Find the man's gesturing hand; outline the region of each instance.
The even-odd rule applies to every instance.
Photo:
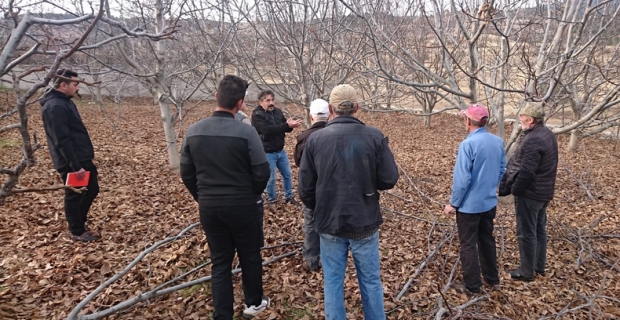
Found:
[[[300,126],[303,122],[303,120],[302,119],[296,120],[293,118],[289,118],[287,121],[288,126],[291,128],[295,128]]]

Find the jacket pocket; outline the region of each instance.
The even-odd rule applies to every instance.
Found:
[[[500,183],[498,192],[500,197],[501,196],[506,196],[511,194],[512,187],[517,176],[519,171],[515,169],[511,170],[505,174]]]

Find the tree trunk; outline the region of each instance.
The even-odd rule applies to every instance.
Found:
[[[101,103],[103,102],[102,95],[101,84],[97,84],[95,89],[95,93],[96,97],[95,96],[96,102]],[[99,74],[94,74],[93,76],[93,80],[96,84],[99,80]]]
[[[176,139],[175,124],[175,120],[172,114],[170,107],[170,103],[165,99],[159,99],[159,103],[162,119],[166,142],[166,146],[168,155],[169,163],[170,168],[175,172],[179,172],[180,168],[180,156],[177,145]],[[158,96],[162,95],[160,93]]]
[[[429,128],[431,127],[431,116],[429,115],[423,117],[424,119],[424,127]]]
[[[579,146],[579,141],[580,143],[581,138],[579,135],[579,134],[578,130],[572,130],[571,133],[568,145],[568,151],[571,152],[576,152]]]
[[[171,111],[170,101],[166,95],[164,89],[166,81],[166,58],[167,50],[166,41],[158,41],[156,47],[156,52],[158,60],[156,68],[156,79],[157,85],[154,97],[160,108],[164,130],[166,143],[166,150],[168,154],[169,166],[172,171],[178,173],[180,170],[180,156],[176,140],[175,124],[176,118]],[[156,28],[156,32],[161,32],[165,27],[165,22],[163,14],[163,5],[161,0],[157,0],[155,8]]]

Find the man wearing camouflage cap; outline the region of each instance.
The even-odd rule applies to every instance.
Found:
[[[383,223],[379,205],[379,191],[394,188],[399,176],[393,155],[388,145],[388,139],[377,129],[366,125],[352,115],[358,111],[359,96],[354,88],[347,84],[335,86],[330,95],[329,110],[334,118],[322,129],[312,133],[306,142],[299,171],[299,196],[307,208],[314,210],[314,226],[320,235],[320,253],[324,275],[324,284],[325,318],[332,320],[346,320],[344,300],[344,283],[349,247],[354,259],[362,300],[365,319],[381,320],[385,318],[382,283],[380,278],[379,227]]]
[[[553,198],[558,164],[558,145],[554,133],[544,125],[544,111],[542,102],[526,102],[519,115],[520,123],[523,131],[516,149],[512,157],[507,164],[507,169],[499,188],[500,196],[514,195],[515,208],[520,258],[520,265],[518,269],[510,272],[512,279],[523,281],[533,281],[535,274],[545,276],[547,240],[546,225],[546,209],[549,202]]]

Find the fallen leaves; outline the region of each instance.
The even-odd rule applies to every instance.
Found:
[[[198,221],[197,207],[178,177],[169,171],[159,116],[153,107],[135,104],[123,110],[118,132],[101,119],[100,111],[92,106],[80,106],[80,111],[94,142],[101,189],[92,209],[88,224],[102,235],[102,240],[87,245],[69,240],[63,211],[62,192],[19,194],[8,199],[0,217],[0,318],[62,319],[87,295],[104,281],[124,268],[144,249]],[[512,206],[500,204],[496,226],[496,237],[503,233],[503,254],[499,259],[503,290],[465,310],[487,318],[535,318],[554,315],[566,308],[573,308],[586,302],[581,297],[597,294],[613,297],[620,297],[620,276],[595,255],[583,254],[583,263],[575,265],[582,248],[572,240],[576,230],[592,223],[588,241],[595,253],[618,261],[620,238],[594,236],[618,234],[620,175],[620,162],[613,141],[600,141],[590,138],[583,141],[588,153],[567,154],[562,148],[560,156],[563,163],[584,180],[598,200],[592,201],[568,173],[559,171],[555,199],[549,207],[549,248],[547,276],[527,284],[512,281],[505,271],[518,265],[518,252]],[[382,206],[407,216],[386,211],[380,237],[381,263],[386,308],[390,319],[426,318],[437,306],[437,286],[443,287],[458,255],[458,241],[454,240],[444,245],[414,280],[400,302],[395,298],[407,281],[443,238],[454,222],[443,217],[439,203],[445,203],[450,196],[451,176],[458,144],[466,135],[459,119],[448,115],[433,116],[433,128],[423,129],[421,120],[410,114],[364,114],[360,116],[365,123],[378,127],[388,136],[397,161],[410,176],[412,184],[403,176],[391,194],[382,193]],[[87,306],[88,313],[118,303],[155,287],[207,261],[208,251],[203,231],[196,227],[187,236],[161,248],[148,256],[127,275],[106,290]],[[258,319],[321,319],[323,311],[323,273],[306,274],[301,267],[301,253],[265,266],[263,280],[266,294],[272,297],[272,307]],[[110,318],[177,319],[204,319],[213,312],[209,282],[138,305]],[[303,240],[302,213],[297,207],[280,204],[265,211],[265,239],[268,246]],[[45,149],[37,153],[38,164],[21,177],[20,187],[48,186],[60,183]],[[350,318],[363,318],[360,292],[351,258],[347,270],[345,288],[346,304]],[[595,302],[608,317],[618,317],[620,311],[612,301],[600,299]],[[241,313],[243,300],[240,275],[234,275],[235,311]],[[297,245],[277,247],[263,251],[263,259],[267,260],[294,249]],[[193,110],[184,121],[183,129],[211,110],[203,106]],[[467,297],[450,289],[445,296],[452,307],[467,302]],[[42,133],[40,118],[35,111],[31,117],[31,127]],[[286,151],[291,155],[297,130],[287,136]],[[208,267],[192,275],[189,280],[210,275]],[[11,154],[2,149],[0,163],[8,163]],[[579,318],[588,310],[577,310],[571,317]],[[599,223],[592,224],[602,213],[608,216]],[[563,149],[568,138],[560,136],[560,144]],[[441,223],[432,228],[428,222],[436,219]],[[295,180],[298,168],[293,168]]]

